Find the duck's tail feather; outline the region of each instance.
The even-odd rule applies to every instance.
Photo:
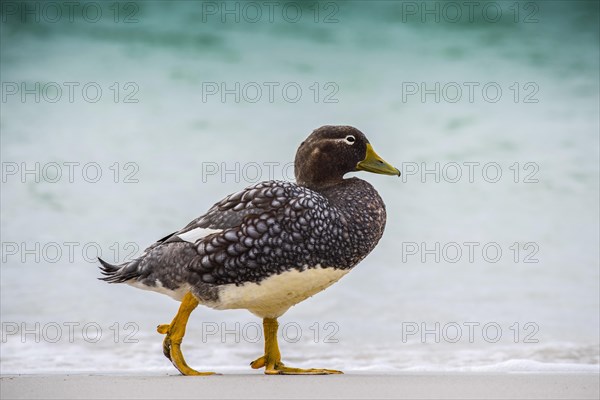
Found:
[[[100,258],[98,258],[101,265],[100,269],[102,274],[106,276],[97,279],[99,279],[111,283],[123,283],[128,281],[132,279],[138,278],[140,275],[139,271],[138,271],[139,259],[131,262],[118,265],[113,265],[106,262]]]

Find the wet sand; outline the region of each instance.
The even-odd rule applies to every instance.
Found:
[[[79,374],[75,375],[6,375],[1,377],[0,394],[2,399],[111,399],[122,398],[137,399],[170,398],[174,399],[235,398],[254,399],[337,398],[360,399],[374,398],[397,399],[411,398],[420,399],[573,399],[595,399],[599,397],[600,375],[592,373],[510,373],[498,374],[476,373],[431,373],[374,374],[355,373],[333,376],[265,376],[261,374],[233,374],[203,377],[186,377],[175,375],[147,375],[143,376]]]

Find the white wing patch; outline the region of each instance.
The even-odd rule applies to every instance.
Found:
[[[181,239],[190,243],[195,244],[198,240],[214,233],[222,232],[222,229],[200,228],[196,228],[187,232],[177,235]]]

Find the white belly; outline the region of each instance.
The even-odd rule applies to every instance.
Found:
[[[277,318],[287,311],[290,307],[304,300],[325,289],[343,277],[350,270],[343,270],[318,266],[303,271],[293,270],[284,272],[265,279],[259,283],[248,283],[238,286],[232,284],[221,287],[219,291],[219,300],[213,303],[205,303],[205,305],[217,309],[247,309],[254,314],[262,318]]]

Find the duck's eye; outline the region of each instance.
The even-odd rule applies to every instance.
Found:
[[[349,135],[345,137],[344,141],[349,145],[355,144],[354,143],[356,140],[354,136],[350,135]]]

